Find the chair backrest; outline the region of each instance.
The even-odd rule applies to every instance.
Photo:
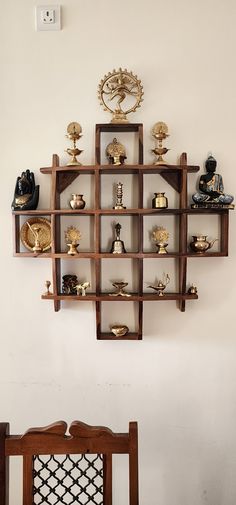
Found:
[[[137,422],[129,422],[129,433],[114,433],[109,428],[89,425],[75,420],[68,428],[64,421],[59,421],[48,426],[39,428],[31,428],[22,435],[9,435],[9,423],[0,423],[0,505],[9,505],[9,456],[23,456],[23,505],[57,504],[64,505],[71,505],[76,503],[86,505],[92,504],[99,505],[112,505],[112,454],[129,454],[129,505],[138,505],[138,453]]]

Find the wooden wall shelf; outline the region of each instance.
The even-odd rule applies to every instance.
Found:
[[[60,166],[58,155],[53,155],[52,166],[41,168],[41,173],[50,175],[51,181],[51,208],[31,211],[13,211],[14,237],[14,256],[19,257],[50,258],[52,263],[52,295],[42,295],[42,300],[49,300],[53,302],[55,311],[60,310],[62,302],[95,302],[96,314],[97,340],[141,340],[143,333],[143,303],[153,301],[173,301],[177,302],[181,311],[185,311],[186,301],[198,299],[197,294],[187,294],[187,261],[192,258],[210,258],[228,256],[228,241],[229,209],[225,208],[213,209],[200,208],[194,209],[188,207],[187,186],[188,174],[196,173],[200,170],[198,166],[187,165],[187,155],[183,152],[178,165],[159,166],[151,165],[143,165],[143,124],[96,124],[95,164],[90,166]],[[138,224],[138,239],[137,250],[129,251],[124,254],[113,254],[101,251],[101,216],[133,216]],[[179,241],[179,246],[177,251],[168,250],[168,254],[160,255],[154,252],[143,252],[143,221],[146,216],[178,216],[178,223],[177,233]],[[102,260],[112,259],[115,267],[117,260],[130,259],[137,262],[138,290],[129,297],[111,297],[107,292],[101,292],[101,276]],[[119,210],[101,207],[102,182],[101,177],[105,174],[135,174],[138,179],[138,204],[136,208],[130,208]],[[94,250],[83,251],[74,257],[61,250],[60,238],[61,234],[61,220],[62,216],[87,216],[93,218],[94,234]],[[188,217],[192,215],[218,215],[220,219],[220,250],[216,252],[207,252],[203,254],[192,253],[189,249],[187,237],[188,227]],[[178,292],[171,293],[167,291],[162,298],[153,293],[146,293],[143,289],[143,272],[144,260],[151,258],[157,260],[175,259],[178,269]],[[133,165],[127,164],[119,166],[101,164],[101,138],[103,132],[118,133],[135,133],[138,137],[138,163]],[[96,289],[94,293],[88,293],[85,297],[73,295],[66,295],[61,292],[61,262],[67,260],[78,262],[84,259],[88,259],[92,261],[94,268],[95,285]],[[101,310],[103,302],[134,302],[137,314],[137,331],[129,332],[123,337],[118,338],[110,332],[102,331]],[[51,250],[41,254],[36,254],[21,250],[20,241],[21,220],[34,216],[46,216],[51,220],[52,238],[52,246]],[[146,174],[155,174],[162,177],[179,195],[179,208],[155,209],[143,207],[143,179]],[[67,208],[61,208],[60,194],[81,174],[93,175],[94,181],[94,208],[88,208],[81,210],[74,210]]]

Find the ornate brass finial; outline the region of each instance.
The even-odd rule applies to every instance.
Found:
[[[81,163],[77,160],[76,156],[80,155],[83,151],[77,148],[76,146],[76,142],[82,135],[81,136],[82,129],[80,124],[76,122],[71,122],[67,127],[67,132],[69,134],[65,136],[71,140],[72,140],[73,144],[73,148],[69,148],[64,152],[67,152],[72,158],[67,164],[67,166],[74,166],[81,165]]]
[[[108,157],[109,163],[115,165],[119,165],[124,164],[124,160],[126,159],[126,153],[125,148],[120,142],[119,143],[115,137],[112,142],[108,144],[107,148],[106,149],[106,156]]]
[[[113,117],[110,123],[128,123],[126,115],[136,110],[140,105],[141,101],[143,101],[143,87],[140,80],[132,72],[128,72],[127,69],[123,70],[120,68],[116,71],[110,72],[106,75],[104,77],[99,84],[98,95],[100,102],[104,109],[112,113]],[[109,102],[116,99],[116,104],[114,109],[109,106],[107,102]],[[121,103],[124,102],[125,111],[121,109]],[[135,100],[134,104],[132,106],[133,100]]]
[[[66,243],[69,248],[67,254],[72,255],[78,254],[77,248],[79,244],[79,240],[81,239],[81,232],[76,227],[72,226],[69,226],[65,232],[65,239]]]
[[[167,148],[162,146],[162,142],[169,136],[168,132],[168,128],[166,124],[166,123],[160,121],[155,124],[152,130],[152,134],[153,136],[156,140],[156,145],[155,149],[152,149],[152,151],[157,157],[156,161],[153,163],[156,165],[165,165],[167,164],[163,158],[162,156],[168,152],[170,150]]]
[[[166,250],[166,248],[168,244],[169,233],[168,232],[164,227],[157,227],[152,233],[152,238],[154,242],[156,242],[157,249],[157,253],[160,254],[165,254],[169,251]]]

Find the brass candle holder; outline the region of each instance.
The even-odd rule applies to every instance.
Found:
[[[154,161],[154,165],[167,165],[167,162],[163,159],[163,155],[165,155],[169,150],[168,148],[164,147],[163,148],[162,142],[169,136],[168,133],[168,129],[167,125],[163,122],[157,122],[154,126],[152,130],[152,134],[153,136],[156,140],[156,146],[152,151],[157,157],[158,158]]]
[[[77,160],[76,156],[80,155],[83,151],[77,148],[76,145],[76,141],[78,141],[82,135],[81,136],[82,129],[80,124],[76,122],[71,122],[67,127],[67,131],[68,135],[65,136],[70,139],[73,143],[73,147],[65,150],[71,157],[71,159],[67,164],[67,166],[74,166],[81,165],[81,163]]]

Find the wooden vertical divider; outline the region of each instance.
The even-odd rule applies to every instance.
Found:
[[[229,234],[229,212],[226,208],[225,212],[224,210],[220,216],[221,229],[221,233],[220,242],[221,252],[226,256],[228,256],[228,252]]]
[[[129,505],[139,505],[139,495],[138,472],[138,429],[137,422],[129,422],[129,434],[130,438],[129,455],[129,479],[130,487],[129,492],[130,496]]]
[[[58,175],[56,169],[59,165],[59,156],[55,154],[53,155],[52,164],[51,189],[51,210],[60,209],[60,194],[58,190]],[[51,224],[52,244],[51,249],[53,254],[57,253],[60,246],[60,216],[56,216],[55,214],[51,214]],[[52,258],[52,266],[53,288],[53,294],[57,296],[60,292],[61,274],[61,260],[58,258]],[[61,304],[59,300],[54,300],[54,309],[57,313],[60,309]]]
[[[95,272],[96,292],[96,296],[100,296],[101,284],[101,259],[96,255],[99,255],[100,251],[101,227],[101,219],[100,215],[96,213],[95,216]],[[98,167],[95,171],[95,209],[100,209],[100,200],[101,182],[100,178],[101,176]],[[101,338],[100,337],[101,331],[101,302],[96,300],[96,327],[97,339]],[[100,161],[100,149],[97,148],[97,137],[100,143],[100,130],[96,128],[96,144],[95,148],[96,152],[99,156]]]
[[[17,215],[13,214],[13,248],[14,254],[19,253],[20,251],[20,215]]]
[[[0,425],[0,505],[9,505],[9,457],[6,457],[5,452],[5,440],[7,436],[9,433],[9,423],[1,422]]]
[[[181,171],[180,178],[181,176],[180,189],[180,203],[179,207],[182,209],[187,207],[187,153],[182,153],[180,160]],[[187,253],[187,231],[188,217],[187,213],[182,213],[179,217],[179,253]],[[179,288],[180,294],[184,295],[186,292],[187,270],[187,257],[179,257]],[[185,310],[185,300],[181,298],[180,303],[180,309],[183,313]]]

